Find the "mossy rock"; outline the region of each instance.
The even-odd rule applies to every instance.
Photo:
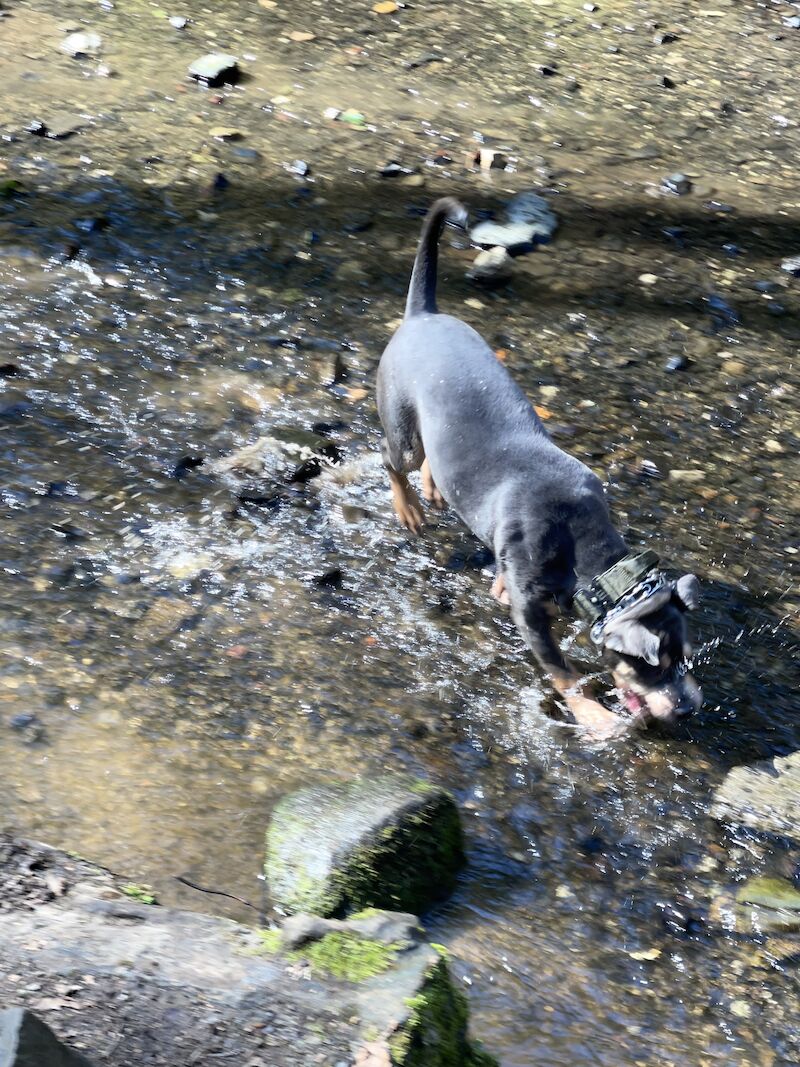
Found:
[[[464,861],[463,834],[457,807],[449,793],[417,778],[392,775],[340,784],[310,787],[286,796],[275,807],[267,834],[266,873],[272,902],[288,914],[300,912],[324,916],[339,916],[371,906],[420,914],[452,892],[459,869]]]
[[[465,996],[455,987],[446,961],[440,958],[428,971],[419,993],[408,1002],[409,1015],[389,1040],[391,1062],[398,1067],[497,1067],[497,1061],[469,1038],[468,1029],[468,1008]]]
[[[800,843],[800,751],[787,756],[731,770],[716,791],[712,813],[715,817],[726,822],[737,823],[765,833],[776,834]]]

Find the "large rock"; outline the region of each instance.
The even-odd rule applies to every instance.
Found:
[[[451,892],[463,860],[463,836],[457,808],[450,794],[419,779],[395,775],[304,789],[283,798],[274,809],[267,835],[266,871],[272,902],[288,914],[302,911],[323,916],[339,916],[364,907],[381,907],[420,914]]]
[[[0,1012],[0,1067],[92,1067],[87,1059],[61,1043],[47,1025],[31,1012],[22,1008],[12,1008]]]
[[[724,821],[738,823],[758,830],[774,833],[800,841],[800,751],[786,757],[774,759],[746,767],[739,767],[731,770],[715,793],[712,815]]]

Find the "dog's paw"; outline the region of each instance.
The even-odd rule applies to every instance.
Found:
[[[581,729],[581,733],[588,739],[594,741],[607,741],[621,737],[630,732],[630,722],[624,718],[610,711],[598,702],[590,698],[579,695],[569,695],[565,698],[568,707],[576,723]]]

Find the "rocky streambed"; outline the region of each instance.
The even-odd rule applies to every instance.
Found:
[[[798,751],[796,623],[798,252],[794,70],[798,38],[793,4],[646,5],[541,3],[291,4],[237,0],[212,7],[5,1],[0,14],[5,107],[0,122],[0,608],[0,799],[8,825],[122,872],[167,906],[258,924],[265,831],[274,810],[298,791],[405,772],[448,790],[462,816],[467,867],[423,921],[470,1005],[473,1032],[506,1067],[582,1063],[777,1064],[798,1062],[793,910],[798,865],[789,834],[716,816],[742,769]],[[629,541],[702,578],[696,671],[707,695],[703,711],[676,734],[591,753],[546,717],[548,696],[489,588],[488,556],[445,514],[413,543],[393,525],[378,459],[373,389],[376,362],[401,310],[421,214],[444,193],[465,200],[483,251],[456,235],[442,246],[441,304],[476,325],[529,394],[554,437],[600,473]],[[82,984],[20,969],[2,997],[40,1012],[59,1036],[122,1059],[128,1051],[80,1024],[108,996],[122,1012],[147,1003],[151,1038],[129,1026],[131,1060],[170,1049],[169,1020],[192,1008],[179,994],[111,975]],[[302,1027],[259,1012],[234,1022],[197,992],[185,1032],[204,1035],[171,1061],[288,1057]],[[234,57],[239,78],[190,77],[190,66],[206,56]],[[562,639],[591,670],[591,655],[568,627]],[[225,892],[253,904],[201,893],[186,883]],[[351,1054],[348,1033],[330,1058]]]

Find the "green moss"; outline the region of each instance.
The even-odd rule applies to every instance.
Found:
[[[120,891],[130,898],[140,903],[147,905],[153,905],[157,904],[157,899],[154,894],[151,886],[147,885],[132,883],[128,883],[120,886]]]
[[[366,919],[379,914],[383,914],[383,909],[372,907],[367,907],[350,915],[348,919],[355,920],[359,920]]]
[[[306,960],[317,973],[354,982],[364,981],[385,971],[393,962],[400,947],[362,938],[349,932],[331,932],[324,937],[291,954],[288,958]]]
[[[383,827],[373,843],[354,852],[343,867],[334,873],[332,884],[340,901],[336,914],[343,914],[353,908],[359,909],[374,906],[420,914],[430,906],[432,894],[441,899],[451,893],[455,885],[456,873],[463,862],[463,833],[457,809],[449,796],[438,796],[430,805],[396,826]],[[426,871],[424,882],[420,882],[419,871]]]
[[[282,940],[282,936],[280,930],[274,929],[264,929],[256,931],[260,942],[258,951],[263,953],[274,954],[280,951]]]
[[[453,984],[446,962],[440,959],[429,971],[420,993],[406,1002],[410,1010],[407,1020],[389,1040],[392,1063],[398,1067],[497,1067],[496,1061],[468,1038],[468,1009],[465,997]]]

